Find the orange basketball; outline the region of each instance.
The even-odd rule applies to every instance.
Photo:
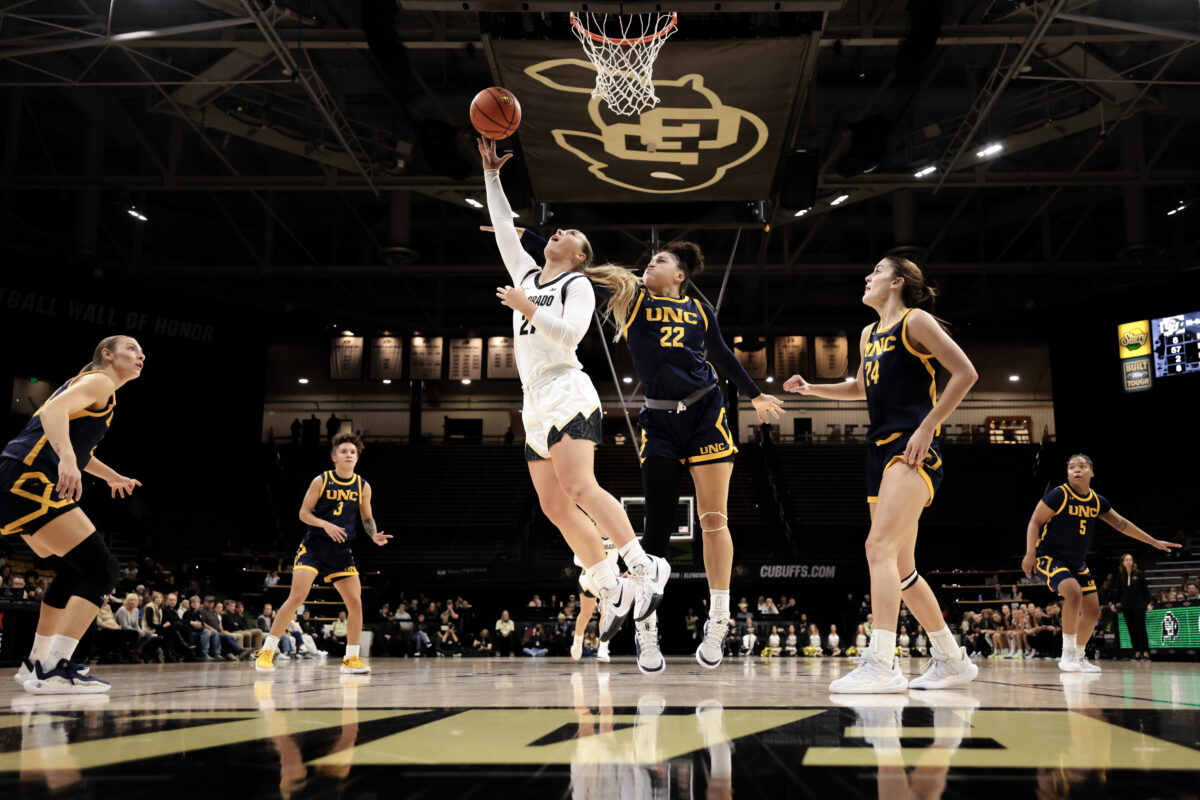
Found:
[[[521,107],[516,97],[502,87],[492,87],[477,93],[470,106],[470,119],[473,126],[482,136],[491,139],[504,139],[516,131],[521,121]]]

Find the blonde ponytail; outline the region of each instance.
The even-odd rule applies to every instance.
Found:
[[[118,334],[104,338],[95,348],[91,361],[80,370],[76,377],[85,373],[102,369],[105,365],[103,354],[104,349],[115,353],[120,340],[124,338],[130,338],[125,335]]]
[[[612,341],[618,342],[624,333],[638,289],[641,285],[641,281],[632,270],[613,264],[607,264],[599,266],[588,266],[582,270],[589,280],[609,291],[610,295],[604,309],[604,318],[613,320],[618,330]]]

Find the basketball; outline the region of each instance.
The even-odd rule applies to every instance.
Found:
[[[521,108],[516,96],[501,87],[491,87],[477,93],[470,106],[470,119],[473,126],[483,137],[491,139],[503,139],[513,134],[521,123]]]

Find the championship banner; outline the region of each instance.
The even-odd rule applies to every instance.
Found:
[[[848,340],[844,335],[835,337],[815,337],[815,365],[816,377],[824,379],[837,379],[847,377],[849,365],[849,353]]]
[[[808,359],[807,338],[803,336],[785,336],[775,338],[774,343],[775,367],[774,371],[781,381],[795,374],[807,374],[807,363]]]
[[[542,202],[650,202],[663,198],[685,201],[755,200],[770,197],[772,183],[811,39],[803,38],[745,40],[669,41],[659,54],[652,75],[660,104],[636,117],[614,115],[600,99],[591,97],[597,72],[576,41],[491,40],[501,84],[519,98],[525,111],[520,132],[521,148],[537,199]]]
[[[757,337],[752,341],[747,341],[740,335],[733,338],[733,349],[736,357],[746,370],[750,377],[757,380],[765,378],[767,374],[767,362],[766,339],[762,337]]]
[[[369,368],[370,378],[377,380],[389,379],[394,380],[400,380],[403,363],[403,343],[400,338],[387,336],[378,338],[372,340],[370,349]]]
[[[410,368],[410,380],[440,380],[442,376],[442,364],[443,342],[441,337],[415,337],[411,340],[412,356]]]
[[[451,339],[449,351],[449,380],[478,380],[482,377],[483,338],[468,338],[466,339]]]
[[[515,361],[514,340],[510,337],[489,337],[487,344],[487,350],[488,366],[487,375],[489,379],[515,379],[519,377]]]
[[[332,340],[331,347],[329,379],[334,380],[358,380],[362,378],[364,338],[356,336],[341,336]]]

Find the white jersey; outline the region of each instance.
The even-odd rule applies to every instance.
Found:
[[[513,286],[524,289],[527,297],[539,308],[531,321],[518,312],[513,311],[513,331],[515,359],[523,387],[534,386],[567,370],[583,370],[576,354],[576,348],[590,325],[595,307],[595,292],[586,277],[576,272],[563,273],[544,283],[540,281],[542,270],[521,245],[512,218],[511,208],[503,192],[498,170],[484,170],[489,212],[497,243]]]

